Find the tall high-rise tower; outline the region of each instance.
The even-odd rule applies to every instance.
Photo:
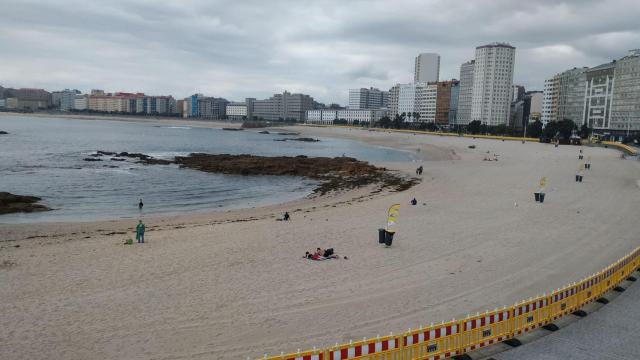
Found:
[[[471,109],[473,94],[473,86],[475,63],[475,59],[462,64],[460,68],[460,77],[458,101],[457,112],[457,116],[455,120],[455,125],[467,125],[471,120]]]
[[[471,120],[480,120],[483,124],[491,125],[508,124],[512,91],[515,55],[515,47],[505,43],[494,43],[476,47],[475,65],[474,70],[473,93],[471,111]]]
[[[420,53],[415,59],[414,82],[435,82],[439,81],[440,60],[440,56],[435,53]]]

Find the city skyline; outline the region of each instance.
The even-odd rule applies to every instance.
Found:
[[[5,51],[0,69],[0,85],[7,87],[41,87],[49,90],[102,88],[111,91],[139,91],[151,94],[172,94],[179,99],[198,92],[237,101],[249,97],[264,98],[284,90],[309,94],[322,103],[346,103],[349,88],[375,87],[385,90],[397,83],[412,81],[415,57],[421,52],[435,52],[441,55],[440,80],[459,78],[459,65],[474,57],[475,46],[496,41],[507,42],[518,48],[513,82],[531,89],[542,90],[545,78],[575,66],[594,66],[605,63],[637,46],[640,28],[636,20],[640,5],[634,1],[562,2],[540,1],[533,5],[498,1],[467,4],[452,4],[445,2],[407,3],[390,9],[385,2],[361,2],[345,4],[329,2],[305,5],[284,1],[264,9],[251,1],[224,7],[222,3],[182,2],[178,5],[152,6],[153,2],[141,1],[98,4],[74,2],[27,2],[7,1],[0,17],[0,45]],[[418,13],[429,14],[427,18],[415,17]]]

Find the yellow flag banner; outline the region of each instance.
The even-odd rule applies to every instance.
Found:
[[[400,204],[394,204],[388,209],[387,228],[385,229],[389,232],[395,232],[395,227],[397,219],[399,215],[399,210]]]

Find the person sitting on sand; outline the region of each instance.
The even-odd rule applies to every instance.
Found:
[[[290,217],[289,213],[287,212],[285,212],[283,216],[283,221],[289,221]]]
[[[414,198],[410,201],[411,205],[415,205],[413,206],[417,205],[417,202],[416,198]]]

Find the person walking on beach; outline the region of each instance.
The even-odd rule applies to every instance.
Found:
[[[140,221],[139,219],[139,223],[136,228],[136,238],[138,243],[144,243],[144,240],[145,226],[141,219]]]
[[[138,206],[140,215],[142,215],[142,210],[144,205],[141,198],[140,198]]]

